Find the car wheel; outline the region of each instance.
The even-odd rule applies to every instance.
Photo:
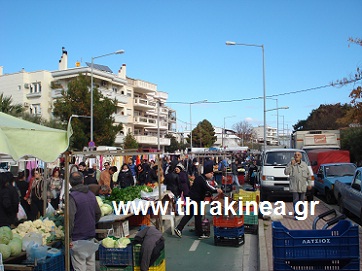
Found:
[[[332,191],[328,189],[326,189],[325,193],[326,203],[331,204],[335,203],[335,198]]]

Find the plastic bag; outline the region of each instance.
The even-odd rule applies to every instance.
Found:
[[[25,211],[21,204],[19,203],[18,211],[17,216],[18,221],[25,220],[27,219],[27,216]]]
[[[22,240],[22,250],[25,251],[26,251],[28,245],[31,243],[39,245],[42,245],[42,235],[39,233],[34,232],[30,232],[25,235]]]
[[[85,259],[89,257],[95,253],[98,249],[99,248],[99,244],[94,241],[94,239],[90,240],[83,240],[73,241],[72,244],[73,244],[72,251],[73,254],[76,255],[81,258]]]
[[[49,202],[47,207],[46,210],[46,214],[49,215],[53,215],[55,212],[55,210],[51,203]]]

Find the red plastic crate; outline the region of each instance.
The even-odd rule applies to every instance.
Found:
[[[216,227],[230,228],[235,227],[237,228],[243,226],[244,224],[244,217],[242,216],[214,216],[213,219],[213,225]]]

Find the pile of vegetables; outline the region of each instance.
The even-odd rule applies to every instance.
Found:
[[[11,256],[16,256],[20,254],[22,250],[22,240],[20,236],[13,234],[12,230],[8,227],[6,226],[2,226],[4,227],[0,227],[0,253],[2,254],[2,258],[5,260]]]
[[[42,241],[43,245],[44,245],[58,239],[62,239],[64,237],[63,226],[57,226],[52,220],[48,219],[38,219],[34,221],[26,221],[18,225],[17,228],[13,229],[12,232],[13,234],[18,236],[23,237],[28,233],[34,232],[39,233],[42,235]]]
[[[118,238],[111,236],[104,238],[101,242],[103,247],[108,248],[126,248],[128,244],[132,243],[131,242],[130,239],[126,237]]]
[[[113,188],[111,195],[108,198],[109,201],[116,201],[117,203],[121,201],[125,202],[132,201],[138,198],[139,200],[141,197],[141,191],[149,192],[153,192],[153,188],[145,185],[137,185],[135,186],[130,186],[122,189],[118,188]]]
[[[97,202],[100,208],[101,212],[101,216],[105,216],[113,213],[113,209],[112,205],[105,200],[100,197],[101,196],[96,196]]]

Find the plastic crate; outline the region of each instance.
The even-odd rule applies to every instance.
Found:
[[[213,225],[216,227],[220,227],[229,228],[236,227],[236,228],[240,227],[244,225],[244,217],[242,216],[213,216]]]
[[[133,247],[133,251],[134,263],[135,266],[140,266],[140,256],[141,246],[137,245]],[[156,260],[152,266],[159,266],[165,258],[165,249],[163,249],[160,254],[160,255]]]
[[[255,191],[247,191],[240,189],[238,193],[234,193],[233,196],[233,200],[237,200],[235,201],[242,200],[245,204],[245,202],[250,201],[254,201],[258,203],[260,202],[260,192],[259,190]],[[243,199],[240,199],[241,198]]]
[[[64,271],[65,269],[65,259],[63,254],[61,255],[60,255],[52,257],[48,257],[44,260],[42,261],[38,261],[36,266],[34,267],[33,271]]]
[[[250,212],[250,215],[246,215],[244,210],[244,226],[245,224],[252,225],[257,225],[258,223],[258,215],[253,212]]]
[[[244,224],[244,228],[245,234],[258,234],[258,230],[259,226],[258,224],[254,225],[252,225]]]
[[[240,236],[236,238],[219,237],[215,236],[214,237],[214,245],[217,246],[230,246],[237,247],[243,244],[244,244],[244,235]]]
[[[145,225],[149,226],[150,224],[150,214],[146,214],[148,215],[134,215],[130,217],[129,218],[129,225],[132,226],[138,226]]]
[[[347,220],[341,220],[333,228],[324,230],[290,230],[285,227],[278,221],[272,222],[273,248],[273,256],[275,260],[303,260],[307,261],[316,260],[332,260],[355,259],[359,259],[359,240],[358,225],[353,226],[351,222]]]
[[[243,226],[236,228],[227,228],[215,227],[214,225],[214,236],[219,237],[236,238],[241,236],[244,235],[244,226]]]
[[[125,248],[106,248],[102,245],[99,246],[99,257],[100,265],[103,266],[124,266],[133,265],[132,250],[132,245],[130,244]]]
[[[166,271],[166,260],[164,259],[161,263],[160,265],[156,266],[150,266],[148,270],[149,271]],[[140,271],[140,266],[134,266],[134,271]]]
[[[279,271],[300,270],[304,270],[323,271],[328,270],[359,271],[360,264],[358,259],[353,260],[321,260],[313,261],[283,260],[274,260],[274,271]]]

